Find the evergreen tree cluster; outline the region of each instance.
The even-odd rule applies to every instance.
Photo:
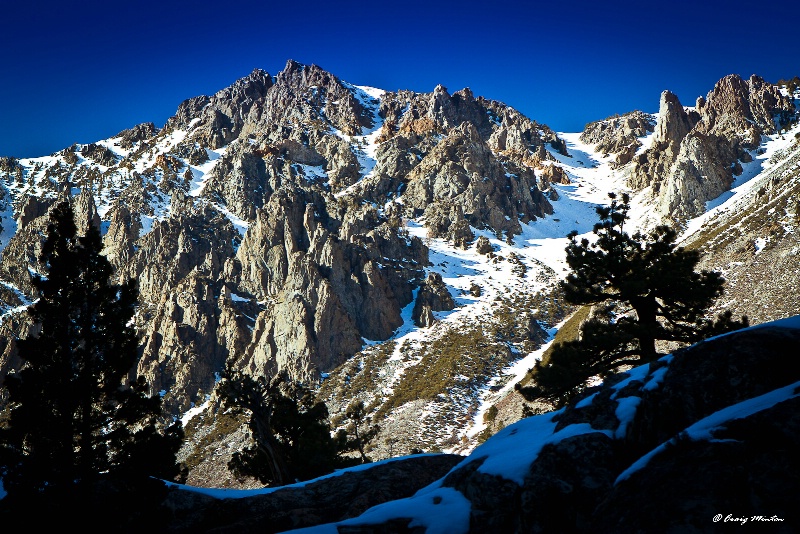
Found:
[[[0,503],[0,524],[13,525],[16,518],[24,518],[29,528],[38,521],[60,520],[65,525],[99,525],[106,519],[133,526],[137,520],[152,522],[155,512],[154,503],[165,486],[159,479],[180,479],[181,473],[175,455],[183,439],[180,424],[166,424],[161,418],[161,397],[148,395],[148,386],[143,377],[132,377],[138,357],[136,334],[132,325],[138,295],[134,281],[119,285],[112,283],[113,268],[101,253],[102,243],[99,229],[89,223],[86,235],[78,236],[70,201],[62,201],[53,209],[40,258],[47,272],[32,279],[40,298],[28,309],[37,332],[17,344],[22,368],[4,379],[9,397],[10,414],[0,433],[0,473],[7,495]],[[48,510],[56,515],[23,515],[33,508]]]
[[[362,461],[369,461],[363,453],[363,446],[376,432],[367,431],[359,436],[359,425],[363,420],[363,403],[358,413],[347,413],[349,418],[358,417],[355,423],[355,438],[350,438],[344,430],[332,438],[328,418],[328,409],[325,403],[317,401],[312,391],[307,387],[291,380],[284,372],[270,378],[264,376],[254,377],[232,369],[229,365],[217,388],[227,408],[241,411],[246,414],[252,442],[248,447],[235,453],[228,465],[232,472],[240,477],[249,476],[256,478],[265,485],[277,486],[314,478],[331,472],[336,468],[355,464],[354,460],[339,455],[346,450],[360,450]]]

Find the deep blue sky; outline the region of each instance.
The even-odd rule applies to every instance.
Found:
[[[86,143],[109,137],[138,123],[150,121],[161,127],[183,99],[202,94],[212,94],[258,67],[277,75],[288,59],[317,64],[348,82],[391,90],[404,89],[427,92],[440,82],[452,92],[467,86],[476,94],[503,101],[558,131],[580,131],[586,122],[637,109],[655,113],[661,91],[669,88],[688,106],[726,74],[759,75],[770,81],[800,74],[800,5],[792,1],[621,1],[608,3],[554,0],[459,2],[420,1],[339,3],[335,2],[207,0],[168,0],[55,2],[0,0],[0,155],[26,157],[50,154],[75,142]]]

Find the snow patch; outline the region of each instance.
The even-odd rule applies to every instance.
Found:
[[[627,429],[635,416],[637,408],[641,402],[641,398],[636,396],[631,396],[618,399],[618,405],[615,411],[616,416],[620,422],[614,436],[618,439],[622,439],[625,437]]]
[[[644,379],[648,376],[650,364],[649,363],[631,369],[625,372],[629,376],[611,387],[616,392],[611,395],[611,399],[615,399],[620,391],[634,381],[644,382]]]
[[[203,404],[193,407],[186,411],[180,419],[184,429],[192,418],[206,410],[210,403],[210,396],[206,396],[206,400]]]
[[[333,524],[322,525],[290,531],[296,534],[338,534],[338,526],[372,525],[384,523],[393,519],[411,519],[408,528],[422,527],[426,534],[459,534],[469,532],[471,504],[459,491],[448,487],[438,487],[419,492],[412,497],[391,501],[372,507],[359,516]]]
[[[503,429],[475,449],[471,455],[453,469],[457,469],[477,459],[486,458],[477,471],[490,475],[496,475],[512,481],[522,486],[530,466],[534,462],[545,445],[558,443],[567,438],[592,433],[600,433],[612,437],[608,430],[596,430],[586,423],[569,425],[556,432],[557,423],[554,419],[565,410],[561,410],[527,418]]]

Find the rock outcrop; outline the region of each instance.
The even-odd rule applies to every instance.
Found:
[[[124,149],[129,149],[140,142],[153,137],[158,131],[158,130],[152,122],[140,124],[130,129],[124,130],[115,136],[120,138],[120,146]]]
[[[756,149],[764,134],[773,134],[787,124],[795,109],[792,99],[780,93],[778,89],[755,75],[746,81],[736,75],[729,75],[718,82],[706,98],[698,98],[696,108],[686,111],[675,95],[667,91],[662,94],[653,143],[649,149],[635,157],[628,172],[628,185],[636,190],[650,187],[659,212],[678,222],[704,212],[705,203],[729,189],[736,173],[742,173],[740,162],[751,161],[752,155],[747,151]]]
[[[379,113],[384,119],[379,138],[380,143],[373,172],[356,185],[355,192],[373,201],[402,196],[407,218],[424,214],[430,237],[443,237],[465,247],[474,237],[469,227],[492,230],[498,234],[518,234],[521,230],[518,221],[528,222],[553,211],[550,202],[540,193],[550,185],[546,180],[538,181],[533,169],[546,169],[553,160],[545,146],[566,154],[565,144],[553,131],[528,119],[515,110],[497,102],[475,97],[468,88],[451,94],[442,86],[437,86],[432,94],[423,95],[405,91],[385,94],[382,98]]]
[[[250,75],[237,81],[231,86],[220,91],[211,97],[205,96],[196,97],[185,101],[178,108],[176,115],[169,119],[165,126],[165,130],[186,129],[193,125],[192,139],[210,148],[218,148],[229,143],[238,137],[244,127],[246,121],[252,120],[251,115],[258,115],[264,98],[273,81],[272,77],[261,69],[255,69]]]
[[[438,273],[432,272],[428,276],[424,283],[421,287],[417,296],[412,314],[413,321],[419,326],[430,327],[435,321],[432,311],[447,311],[455,309],[455,303],[441,277]]]
[[[580,136],[581,141],[588,144],[594,145],[597,150],[605,155],[613,154],[616,155],[611,167],[618,168],[630,162],[642,144],[639,139],[654,131],[655,124],[652,116],[637,110],[626,114],[605,119],[587,124]]]
[[[166,500],[172,515],[167,525],[158,525],[161,532],[196,532],[199,528],[203,531],[247,533],[251,532],[274,533],[355,517],[367,509],[380,503],[409,497],[421,488],[441,477],[463,458],[456,455],[439,454],[413,456],[377,464],[367,469],[346,471],[336,475],[267,493],[242,498],[222,499],[176,488],[172,489]]]
[[[490,229],[498,235],[512,236],[521,232],[520,221],[527,222],[552,212],[552,207],[537,187],[535,174],[527,167],[520,167],[509,161],[504,165],[494,154],[472,123],[464,122],[446,136],[408,175],[408,186],[403,196],[407,216],[425,215],[426,224],[432,237],[446,236],[464,244],[472,238],[457,233],[464,225],[463,221],[478,229]]]

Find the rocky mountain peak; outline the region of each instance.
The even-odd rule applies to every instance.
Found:
[[[255,69],[251,74],[238,80],[230,86],[219,91],[211,97],[205,96],[194,97],[181,103],[175,115],[167,121],[166,130],[193,128],[191,138],[205,146],[216,148],[226,145],[238,137],[251,113],[257,114],[260,105],[272,84],[272,77],[261,69]]]
[[[442,132],[457,127],[464,123],[469,123],[481,131],[484,137],[488,136],[491,132],[491,127],[486,113],[477,102],[469,88],[465,88],[450,95],[445,87],[441,85],[437,85],[433,92],[427,114]]]
[[[775,114],[793,110],[794,106],[789,98],[781,94],[777,88],[754,75],[747,82],[734,73],[720,80],[707,96],[705,103],[701,109],[702,113],[703,129],[709,133],[726,136],[738,135],[741,139],[742,145],[751,150],[760,143],[761,134],[773,134],[776,130]]]
[[[607,154],[615,154],[616,156],[613,166],[617,168],[629,163],[642,144],[639,139],[654,131],[654,121],[652,116],[637,110],[620,116],[619,115],[587,124],[580,136],[582,142],[594,145],[597,150]]]
[[[469,87],[466,87],[456,92],[453,96],[466,100],[475,100],[475,97],[472,91]]]
[[[279,73],[278,78],[287,77],[291,77],[297,73],[301,73],[305,70],[306,66],[292,59],[288,59],[285,66],[283,70]]]
[[[122,148],[129,149],[133,147],[133,145],[139,142],[152,137],[159,131],[152,122],[146,122],[138,125],[130,129],[123,130],[123,131],[114,136],[120,138],[120,145]]]
[[[747,82],[737,75],[733,74],[722,78],[704,98],[697,98],[696,109],[687,111],[681,105],[676,95],[668,91],[662,93],[655,135],[651,148],[636,158],[627,171],[628,185],[635,189],[649,188],[661,215],[679,221],[702,213],[708,200],[715,198],[730,187],[735,175],[742,172],[741,162],[752,161],[752,155],[748,152],[757,149],[763,134],[771,134],[790,122],[796,111],[792,99],[781,94],[776,87],[753,75]]]
[[[259,122],[260,126],[279,121],[307,123],[312,120],[317,120],[330,125],[348,135],[361,135],[361,128],[368,128],[373,126],[372,115],[356,97],[352,86],[346,86],[334,75],[315,65],[308,66],[289,60],[285,68],[277,77],[275,90],[271,92],[267,100],[264,115]]]
[[[273,78],[265,71],[256,67],[251,73],[244,77],[237,80],[230,86],[217,92],[214,97],[223,98],[226,96],[240,103],[246,105],[262,98],[266,92],[273,84]]]
[[[512,236],[521,232],[518,215],[526,222],[552,212],[552,207],[539,189],[535,175],[531,169],[511,161],[504,162],[494,154],[473,123],[465,121],[455,128],[434,147],[408,175],[408,185],[404,195],[405,215],[413,217],[423,212],[431,237],[447,237],[465,248],[474,238],[469,225],[481,229],[490,229],[498,235]]]
[[[654,143],[671,147],[676,147],[691,129],[694,125],[689,115],[684,109],[676,95],[668,90],[664,90],[661,94],[654,139]]]

